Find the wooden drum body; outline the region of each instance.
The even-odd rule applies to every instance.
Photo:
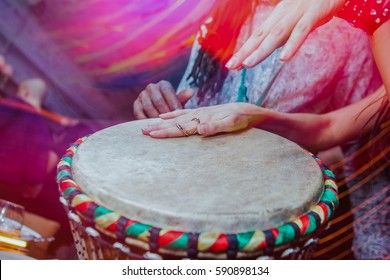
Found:
[[[309,258],[317,236],[331,217],[338,203],[336,186],[333,175],[318,159],[289,140],[259,129],[251,129],[237,134],[226,134],[205,138],[197,136],[166,139],[153,139],[140,133],[142,128],[158,119],[129,122],[108,128],[78,140],[67,151],[58,166],[58,182],[62,200],[66,206],[80,259],[190,258],[211,259],[259,258]]]

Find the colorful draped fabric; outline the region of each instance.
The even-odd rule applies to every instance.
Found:
[[[150,71],[149,76],[160,67],[172,62],[192,44],[197,29],[214,4],[216,0],[136,0],[132,1],[124,0],[97,0],[75,1],[71,0],[65,1],[53,0],[45,2],[46,8],[39,19],[50,39],[55,42],[60,50],[65,52],[88,76],[97,79],[105,79],[131,75],[138,75]],[[165,69],[159,69],[160,73]]]

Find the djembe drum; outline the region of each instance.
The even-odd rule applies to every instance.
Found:
[[[141,129],[156,119],[130,122],[114,126],[78,140],[67,151],[58,166],[58,182],[62,200],[66,208],[80,259],[157,259],[188,258],[192,259],[305,258],[310,257],[318,235],[326,225],[337,205],[337,188],[332,174],[318,159],[289,140],[259,129],[251,129],[244,132],[207,137],[196,136],[165,139],[154,139],[141,134]]]

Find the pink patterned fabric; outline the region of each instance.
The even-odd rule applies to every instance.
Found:
[[[298,52],[290,61],[286,62],[278,75],[275,75],[283,63],[279,59],[280,50],[276,50],[270,57],[255,67],[247,71],[245,83],[248,89],[247,93],[250,103],[256,103],[265,92],[264,101],[259,105],[284,112],[305,112],[322,113],[337,109],[355,102],[371,93],[381,85],[381,80],[375,66],[368,39],[365,33],[352,27],[343,20],[336,18],[330,22],[312,32]],[[207,106],[226,103],[236,102],[238,90],[241,80],[241,71],[230,71],[220,92],[216,93],[214,97],[206,95],[204,101],[198,104],[199,100],[197,94],[186,104],[186,108],[195,108],[201,106]],[[264,3],[258,6],[254,18],[247,21],[242,28],[236,47],[238,49],[250,35],[253,27],[260,25],[273,9],[270,5]],[[186,80],[192,68],[200,46],[195,42],[187,68],[179,85],[178,90],[190,87],[191,80]],[[274,83],[270,86],[273,78],[275,78]]]

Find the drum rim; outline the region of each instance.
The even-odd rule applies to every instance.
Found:
[[[298,217],[294,220],[278,227],[263,230],[261,229],[251,231],[235,233],[228,233],[212,231],[195,233],[154,227],[121,215],[110,209],[97,203],[86,194],[82,190],[74,180],[72,174],[72,159],[79,146],[87,140],[88,136],[79,139],[68,148],[58,164],[57,169],[57,180],[60,194],[66,201],[70,209],[88,223],[102,233],[130,245],[136,245],[156,252],[160,250],[177,251],[187,251],[188,256],[199,253],[220,254],[254,253],[296,241],[303,237],[312,235],[317,229],[325,225],[331,219],[338,204],[338,189],[334,175],[318,157],[306,150],[313,158],[319,166],[323,175],[324,185],[322,194],[318,202],[310,208],[308,212]]]

